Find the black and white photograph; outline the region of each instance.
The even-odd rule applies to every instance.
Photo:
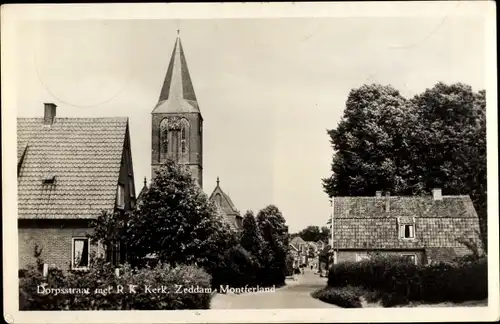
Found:
[[[495,3],[487,1],[453,1],[445,2],[184,4],[2,5],[2,143],[4,318],[10,323],[123,322],[315,322],[499,320],[498,239],[498,177]]]

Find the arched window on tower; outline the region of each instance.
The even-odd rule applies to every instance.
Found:
[[[182,127],[181,130],[181,152],[184,153],[186,152],[186,131],[185,127]]]
[[[167,158],[169,150],[168,128],[168,120],[169,119],[165,118],[161,121],[160,126],[160,161],[164,161]]]
[[[183,156],[186,155],[185,159],[187,158],[187,154],[189,150],[189,131],[190,125],[187,119],[183,118],[181,119],[180,140],[180,151]]]

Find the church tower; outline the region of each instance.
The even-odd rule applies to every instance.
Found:
[[[200,187],[202,187],[202,156],[202,137],[203,131],[202,126],[203,120],[196,97],[179,35],[178,34],[172,53],[159,99],[152,113],[152,178],[156,170],[169,158],[174,159],[177,163],[187,165]]]

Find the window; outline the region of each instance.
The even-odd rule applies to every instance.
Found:
[[[129,194],[130,198],[135,198],[134,189],[133,191],[134,185],[134,183],[132,178],[129,178]]]
[[[365,252],[360,252],[356,253],[356,262],[357,262],[369,259],[369,257],[367,253]]]
[[[400,237],[405,239],[414,238],[415,236],[414,229],[414,225],[412,224],[404,224],[400,226]]]
[[[46,184],[53,184],[55,181],[55,174],[46,174],[43,179],[43,183]]]
[[[222,199],[221,194],[217,193],[215,196],[215,200],[217,204],[221,207],[222,207]]]
[[[168,149],[169,144],[168,135],[169,137],[168,126],[168,120],[169,119],[165,118],[160,122],[160,159],[163,159],[162,160],[166,158],[166,154],[168,154],[169,148]]]
[[[72,238],[72,269],[76,270],[80,270],[88,268],[89,264],[89,238]]]
[[[404,254],[406,255],[402,255],[402,256],[404,260],[412,263],[417,264],[417,259],[415,254]]]
[[[120,208],[124,208],[125,206],[125,189],[123,185],[121,184],[118,185],[117,196],[117,207]]]
[[[189,129],[190,125],[188,120],[186,118],[182,118],[180,121],[180,127],[181,125],[180,132],[180,149],[182,154],[183,154],[187,153],[188,149],[188,143],[189,133]]]
[[[107,250],[107,255],[106,260],[115,266],[120,264],[122,259],[121,256],[121,243],[119,242],[114,242],[110,244],[109,243]]]

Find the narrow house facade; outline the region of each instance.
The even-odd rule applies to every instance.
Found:
[[[19,268],[23,270],[27,265],[36,263],[35,250],[39,252],[44,263],[62,270],[84,270],[89,266],[91,255],[103,256],[113,263],[118,263],[125,258],[119,244],[109,247],[91,245],[87,235],[91,232],[90,221],[99,216],[103,210],[112,211],[126,211],[134,208],[136,202],[128,118],[56,118],[56,105],[49,103],[44,106],[45,113],[43,118],[17,118],[18,154],[18,216]]]

